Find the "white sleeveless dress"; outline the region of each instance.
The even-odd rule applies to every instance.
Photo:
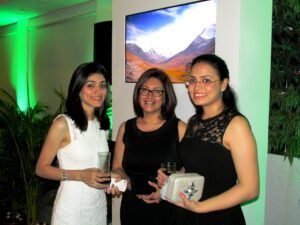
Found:
[[[51,222],[51,225],[107,225],[107,208],[106,195],[104,191],[100,189],[92,188],[83,182],[77,181],[61,181],[54,204]],[[71,140],[70,144],[59,150],[57,156],[59,163],[59,167],[66,170],[77,170],[97,167],[97,152],[105,152],[109,151],[107,140],[107,131],[100,130],[100,124],[96,119],[88,122],[88,127],[86,131],[82,132],[76,127],[74,121],[69,117],[63,114],[57,117],[63,116],[66,118],[69,128]]]

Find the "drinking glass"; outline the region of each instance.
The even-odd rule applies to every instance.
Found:
[[[176,173],[176,162],[168,161],[161,163],[161,167],[166,175],[168,176],[174,173]]]
[[[164,173],[168,176],[170,176],[172,174],[176,173],[176,162],[168,161],[161,163],[161,167]],[[165,184],[162,187],[160,191],[161,198],[165,200],[166,198],[166,194],[168,182],[168,179]]]
[[[98,168],[104,173],[110,174],[109,175],[110,178],[111,166],[111,153],[109,152],[98,152]],[[102,182],[100,183],[108,184],[111,182],[109,181],[104,181],[106,182]]]

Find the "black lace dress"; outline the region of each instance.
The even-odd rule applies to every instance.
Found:
[[[180,157],[185,168],[186,172],[196,172],[205,177],[205,181],[203,193],[201,201],[217,195],[229,189],[235,185],[237,181],[237,176],[230,151],[223,146],[222,143],[223,136],[226,129],[231,120],[236,116],[242,114],[226,109],[218,115],[212,118],[206,120],[202,120],[199,115],[194,115],[189,121],[185,136],[180,145],[179,151]],[[194,213],[184,209],[178,209],[178,213],[177,224],[180,225],[186,224],[191,225],[245,225],[244,217],[240,205],[228,209],[202,214],[198,213]]]
[[[153,191],[146,181],[154,179],[157,175],[157,171],[160,167],[160,164],[165,161],[176,161],[179,165],[178,148],[179,143],[178,132],[178,119],[174,118],[167,121],[158,129],[150,132],[146,132],[139,130],[136,124],[136,117],[127,121],[125,127],[125,131],[123,139],[125,146],[124,155],[122,165],[125,171],[130,178],[131,179],[132,191],[127,191],[123,193],[121,205],[121,225],[173,225],[172,219],[174,219],[174,211],[177,207],[165,201],[162,201],[158,204],[148,204],[136,197],[136,194],[146,193],[150,193]]]

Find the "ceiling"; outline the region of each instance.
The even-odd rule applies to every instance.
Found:
[[[0,0],[0,26],[3,26],[15,23],[20,20],[32,18],[52,11],[64,8],[91,1],[92,0]]]

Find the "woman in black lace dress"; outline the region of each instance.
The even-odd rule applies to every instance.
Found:
[[[234,95],[229,85],[229,72],[225,62],[216,55],[207,54],[196,57],[191,64],[189,79],[187,83],[187,87],[190,98],[196,108],[196,114],[189,120],[186,132],[179,149],[181,159],[186,172],[196,172],[205,177],[205,183],[202,198],[198,201],[190,201],[181,192],[179,195],[184,203],[174,203],[185,209],[179,209],[177,215],[177,224],[202,225],[245,225],[245,220],[240,205],[242,203],[248,201],[257,197],[259,192],[259,178],[256,143],[247,119],[238,112]],[[159,170],[159,179],[161,184],[167,178]]]

